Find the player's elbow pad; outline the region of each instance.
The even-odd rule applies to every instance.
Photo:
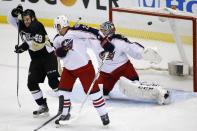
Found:
[[[60,47],[56,49],[55,52],[56,56],[60,57],[61,58],[65,57],[67,55],[68,51],[69,50],[65,50],[64,47]]]

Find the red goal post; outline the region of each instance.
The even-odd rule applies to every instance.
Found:
[[[156,12],[143,10],[137,9],[133,9],[117,8],[110,8],[109,11],[109,21],[112,21],[113,23],[113,12],[122,12],[127,13],[138,14],[152,16],[164,17],[169,18],[173,18],[178,19],[187,20],[192,22],[192,30],[193,28],[192,33],[193,34],[192,36],[193,44],[192,42],[193,46],[193,91],[196,92],[197,92],[197,62],[196,64],[197,56],[197,52],[195,51],[197,51],[196,47],[197,49],[196,43],[197,45],[197,18],[192,16],[188,16],[176,14],[169,14]]]

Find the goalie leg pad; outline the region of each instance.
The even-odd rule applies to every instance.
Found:
[[[135,81],[131,81],[128,79],[124,77],[122,77],[120,78],[119,87],[121,92],[128,97],[132,99],[141,100],[155,100],[159,103],[157,104],[168,104],[169,102],[170,94],[167,90],[162,88],[160,85],[152,83],[144,82]]]

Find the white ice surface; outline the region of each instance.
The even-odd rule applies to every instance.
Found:
[[[181,80],[182,78],[173,79],[166,74],[162,75],[161,73],[140,73],[141,79],[154,81],[155,80],[167,86],[167,88],[172,87],[172,102],[170,105],[160,106],[153,102],[144,102],[128,100],[107,100],[106,105],[109,112],[110,121],[111,121],[109,128],[103,128],[100,118],[91,104],[90,101],[86,104],[80,117],[76,122],[68,126],[56,129],[53,121],[44,127],[39,131],[79,131],[120,131],[197,131],[197,94],[192,92],[192,88],[187,86],[187,82],[192,80]],[[46,118],[33,118],[31,112],[38,108],[27,88],[26,84],[30,59],[27,52],[20,55],[20,75],[19,98],[22,106],[20,109],[17,104],[16,89],[16,54],[13,52],[15,44],[17,44],[17,30],[13,27],[9,25],[0,24],[0,95],[0,131],[32,131],[44,122],[57,113],[58,105],[58,99],[49,95],[50,89],[47,84],[47,80],[40,86],[43,90],[44,94],[47,98],[50,111],[50,117]],[[82,90],[79,82],[77,82],[72,95],[73,107],[73,113],[78,110],[82,100],[85,96]],[[47,31],[51,38],[56,33],[52,28],[47,28]],[[176,86],[176,87],[170,83],[174,83],[181,86]],[[178,79],[178,82],[174,81]]]

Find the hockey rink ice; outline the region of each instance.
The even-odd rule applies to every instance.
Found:
[[[139,75],[142,80],[153,81],[160,83],[165,87],[170,89],[172,97],[171,98],[171,104],[167,105],[161,106],[152,101],[145,102],[132,100],[106,100],[106,104],[111,122],[108,128],[103,127],[99,116],[89,101],[86,103],[78,120],[71,124],[60,128],[55,127],[54,120],[40,130],[41,131],[117,131],[197,131],[197,93],[192,93],[191,78],[177,78],[175,83],[175,79],[170,77],[166,74],[147,72],[143,73],[139,72]],[[20,109],[17,103],[16,91],[17,87],[16,83],[17,77],[16,66],[17,60],[17,56],[14,52],[14,47],[17,43],[17,30],[13,27],[7,24],[0,24],[0,85],[0,131],[32,131],[57,113],[58,109],[58,98],[53,95],[51,89],[48,87],[46,79],[45,83],[40,85],[43,91],[44,95],[47,99],[49,108],[50,116],[45,118],[33,118],[32,112],[38,108],[33,99],[27,87],[27,81],[28,69],[30,58],[27,52],[20,54],[20,68],[19,95],[19,99],[21,103],[21,107]],[[82,90],[80,83],[76,81],[75,87],[73,91],[71,100],[73,101],[71,115],[77,112],[85,95]],[[51,39],[57,32],[52,28],[46,28]],[[166,46],[166,51],[172,49],[163,44],[156,44],[160,46]],[[117,94],[119,90],[113,92]]]

